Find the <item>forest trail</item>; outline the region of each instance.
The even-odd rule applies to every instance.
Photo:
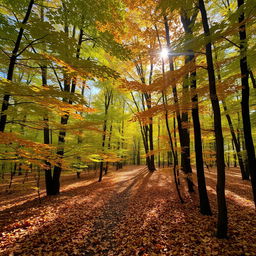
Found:
[[[118,171],[114,171],[103,178],[100,184],[95,177],[90,179],[82,176],[82,180],[71,180],[63,186],[61,194],[55,197],[43,197],[41,204],[35,196],[24,196],[17,201],[10,200],[5,209],[1,208],[1,230],[0,254],[5,255],[132,255],[246,255],[255,256],[256,245],[252,243],[252,238],[256,236],[256,220],[249,187],[249,182],[245,181],[238,187],[238,181],[242,183],[236,169],[227,172],[227,197],[229,214],[230,234],[230,240],[218,240],[214,236],[216,217],[216,197],[215,193],[216,175],[214,171],[207,172],[207,183],[209,191],[209,196],[214,213],[212,217],[200,215],[198,211],[198,202],[197,193],[190,195],[182,188],[182,193],[185,200],[185,206],[179,203],[173,182],[170,169],[160,169],[153,173],[149,173],[145,167],[130,166]],[[1,202],[8,200],[8,196],[1,195]]]

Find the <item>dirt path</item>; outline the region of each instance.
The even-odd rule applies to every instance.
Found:
[[[209,217],[202,216],[198,212],[198,201],[197,194],[189,195],[183,188],[183,195],[186,202],[183,206],[179,203],[169,170],[165,169],[150,173],[143,167],[127,167],[120,171],[111,173],[99,184],[96,179],[83,179],[78,182],[64,186],[60,195],[55,197],[43,197],[41,204],[36,197],[16,202],[12,206],[11,202],[0,212],[0,218],[2,218],[0,250],[0,255],[80,255],[170,255],[228,255],[236,256],[247,255],[256,256],[256,246],[252,241],[256,236],[256,223],[255,212],[251,201],[248,181],[238,186],[240,179],[233,173],[228,174],[228,205],[230,220],[230,240],[218,240],[213,235],[215,228],[216,215],[215,172],[207,173],[208,181],[209,195],[215,216]]]

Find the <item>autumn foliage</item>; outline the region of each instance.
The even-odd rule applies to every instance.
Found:
[[[16,1],[0,0],[0,179],[1,251],[5,255],[231,255],[255,255],[256,248],[252,242],[255,237],[256,176],[255,135],[256,114],[255,109],[256,84],[255,43],[256,6],[254,0],[182,0],[85,0],[22,0]]]

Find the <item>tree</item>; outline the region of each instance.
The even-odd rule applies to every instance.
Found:
[[[181,123],[183,122],[182,121],[186,122],[188,121],[188,117],[186,112],[183,112],[183,116],[181,117],[180,113],[180,109],[178,99],[177,89],[175,84],[172,85],[173,89],[172,90],[175,104],[176,108],[176,115],[178,126],[179,136],[181,148],[181,163],[182,171],[187,175],[186,178],[187,183],[189,192],[193,192],[194,190],[193,186],[194,186],[192,178],[192,170],[190,160],[190,145],[189,132],[185,125]],[[168,20],[167,16],[164,16],[165,31],[166,35],[167,48],[169,52],[171,51],[170,44],[170,36]],[[169,65],[170,71],[174,71],[174,69],[173,60],[171,55],[169,55]]]
[[[256,164],[255,151],[252,135],[251,126],[250,116],[249,99],[249,95],[250,91],[249,86],[249,70],[247,62],[247,46],[246,27],[246,23],[243,10],[244,6],[244,0],[239,0],[237,1],[240,14],[239,19],[239,27],[240,49],[240,67],[241,73],[242,95],[242,100],[241,104],[242,112],[243,126],[245,143],[250,174],[251,176],[251,180],[254,202],[256,207],[256,175],[255,168]]]
[[[108,120],[108,114],[110,106],[113,101],[113,89],[107,87],[104,92],[104,120],[103,125],[102,142],[102,150],[104,154],[104,151],[106,139],[107,124]],[[99,182],[102,180],[103,172],[103,167],[104,163],[102,160],[100,163],[100,167]]]
[[[192,114],[194,130],[194,134],[196,161],[196,165],[198,185],[198,189],[200,201],[200,212],[204,215],[212,215],[210,205],[206,188],[206,185],[204,171],[203,152],[202,148],[201,127],[199,117],[198,95],[195,91],[197,86],[196,83],[196,70],[190,73],[190,78],[187,77],[187,79],[190,83],[191,90],[194,91],[192,95]],[[190,18],[184,10],[181,16],[181,19],[185,32],[188,36],[191,36],[193,32],[192,31],[197,15],[197,10]],[[187,62],[191,62],[196,63],[195,56],[193,50],[187,50],[191,54],[187,58]]]
[[[219,102],[216,90],[216,84],[214,66],[213,61],[212,48],[212,44],[210,40],[211,35],[208,22],[207,14],[204,2],[203,0],[199,0],[199,8],[201,13],[206,43],[206,51],[207,67],[209,83],[210,98],[214,115],[214,127],[216,147],[217,176],[217,185],[216,189],[217,193],[218,211],[217,234],[215,235],[219,238],[226,238],[227,236],[228,219],[227,218],[227,211],[225,195],[225,171],[224,150],[224,146],[222,130],[221,114],[220,109]]]
[[[34,4],[34,0],[30,0],[25,16],[22,22],[22,26],[20,27],[19,31],[13,50],[11,54],[10,59],[7,76],[8,81],[12,81],[16,62],[17,61],[17,57],[23,53],[29,46],[33,44],[33,41],[19,52],[22,39],[24,31],[24,25],[26,25],[29,19]],[[6,112],[8,109],[9,102],[10,98],[10,94],[5,94],[3,98],[1,111],[0,118],[0,132],[4,132],[6,124],[7,116]]]

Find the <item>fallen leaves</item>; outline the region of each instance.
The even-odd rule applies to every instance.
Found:
[[[229,239],[221,240],[214,237],[216,217],[216,197],[215,192],[216,176],[214,171],[207,172],[207,184],[210,189],[209,195],[214,215],[210,217],[201,215],[198,210],[198,199],[197,194],[190,195],[182,188],[182,192],[187,202],[183,205],[179,203],[169,170],[165,169],[150,173],[144,168],[134,167],[127,168],[118,172],[114,172],[106,177],[103,182],[99,183],[94,179],[84,179],[72,184],[72,178],[63,189],[61,195],[54,197],[43,197],[41,205],[35,197],[30,200],[23,203],[13,204],[2,210],[0,216],[6,220],[2,225],[0,251],[4,255],[133,255],[181,255],[185,256],[204,255],[242,255],[255,256],[256,246],[252,241],[256,238],[256,223],[255,210],[251,206],[251,194],[249,182],[241,181],[236,169],[227,172],[227,197],[229,216]],[[8,201],[10,205],[12,201]]]

